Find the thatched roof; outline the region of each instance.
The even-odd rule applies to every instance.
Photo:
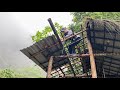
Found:
[[[89,26],[89,34],[91,42],[94,52],[94,53],[103,52],[111,52],[113,53],[120,52],[120,26],[114,22],[106,20],[91,20],[93,19],[86,21],[88,28]],[[105,56],[103,57],[97,57],[95,58],[96,62],[98,75],[100,75],[104,72],[107,76],[111,75],[120,77],[120,56]]]

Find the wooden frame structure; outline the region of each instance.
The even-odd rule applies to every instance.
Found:
[[[104,56],[113,55],[113,54],[116,55],[120,55],[119,53],[111,53],[111,54],[109,53],[104,54],[106,53],[99,54],[101,53],[94,54],[93,51],[93,50],[90,39],[90,34],[89,36],[90,32],[90,29],[89,31],[90,27],[88,26],[87,26],[85,31],[87,32],[87,38],[86,38],[88,50],[89,52],[89,54],[85,54],[79,55],[81,54],[77,55],[71,56],[73,55],[69,56],[68,55],[66,56],[57,56],[60,57],[84,57],[89,56],[90,58],[91,72],[91,77],[93,78],[97,78],[97,74],[95,61],[95,57],[93,57],[98,55],[99,56]],[[69,37],[69,38],[65,39],[66,40],[72,37],[79,34],[79,31],[78,33],[74,35]],[[81,77],[85,75],[77,75],[77,77]],[[50,68],[51,71],[52,67],[49,67],[48,68],[48,72],[49,72],[49,68]],[[80,31],[80,33],[81,33],[81,32]],[[50,62],[50,64],[51,64],[51,63]],[[49,73],[49,74],[50,74],[51,73]],[[68,75],[68,77],[69,77],[69,76]],[[71,77],[71,76],[70,75],[70,77]]]
[[[53,31],[55,35],[54,37],[52,36],[37,43],[25,49],[21,50],[23,53],[31,59],[37,64],[44,69],[47,73],[47,78],[61,77],[64,78],[89,78],[95,78],[104,77],[102,78],[109,77],[120,77],[120,51],[119,53],[120,45],[120,36],[119,32],[120,28],[119,26],[111,22],[105,20],[105,21],[96,20],[88,19],[85,24],[84,28],[82,28],[80,32],[77,32],[77,33],[62,41],[61,41],[53,24],[50,18],[48,20]],[[66,51],[62,51],[64,52],[63,54],[61,50],[65,50],[66,46],[65,48],[61,43],[75,36],[76,35],[81,35],[82,37],[80,41],[82,41],[80,45],[76,46],[76,49],[78,49],[82,48],[83,50],[82,51],[78,50],[76,50],[79,52],[75,54],[68,54],[68,52]],[[51,37],[51,44],[44,41],[50,40]],[[88,49],[88,53],[85,52],[86,48]],[[66,74],[69,68],[70,69],[70,72]],[[63,71],[67,69],[67,71]],[[82,72],[81,74],[81,70],[82,68]],[[48,44],[48,46],[45,45]],[[38,48],[35,47],[37,46]],[[87,64],[86,62],[87,60]]]

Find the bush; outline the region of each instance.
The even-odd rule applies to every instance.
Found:
[[[9,69],[3,69],[5,70],[1,70],[0,74],[0,78],[13,78],[17,76],[17,74],[15,74],[15,72]]]
[[[46,78],[43,76],[46,76],[42,73],[41,69],[40,69],[36,67],[26,67],[28,68],[23,68],[17,69],[13,70],[15,69],[7,69],[9,68],[5,69],[0,69],[0,78]],[[42,76],[42,74],[43,74],[43,75]]]

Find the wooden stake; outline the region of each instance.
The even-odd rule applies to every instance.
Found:
[[[49,60],[48,66],[47,77],[47,78],[51,78],[52,67],[53,61],[53,56],[51,56]]]

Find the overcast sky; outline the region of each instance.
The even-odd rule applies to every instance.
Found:
[[[49,25],[48,21],[46,20],[49,18],[51,18],[53,22],[57,22],[62,25],[65,26],[69,25],[72,21],[72,17],[69,12],[0,12],[0,66],[1,68],[12,67],[23,67],[28,65],[32,65],[34,63],[29,59],[26,56],[20,52],[20,48],[21,49],[31,46],[29,45],[32,45],[31,35],[33,35],[35,34],[37,30],[42,30],[45,26]]]

